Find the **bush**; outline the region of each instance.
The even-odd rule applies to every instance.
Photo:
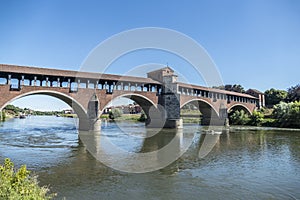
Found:
[[[138,120],[138,121],[143,122],[145,122],[147,118],[144,112],[142,112],[139,119]]]
[[[276,127],[277,126],[276,121],[276,119],[266,118],[264,119],[263,120],[261,124],[262,126],[269,127]]]
[[[276,123],[281,127],[296,128],[300,128],[300,101],[296,101],[289,103],[281,102],[278,104],[274,106],[273,116],[276,120]]]
[[[52,194],[47,196],[49,189],[45,187],[39,187],[36,177],[30,176],[30,172],[27,170],[25,165],[21,166],[20,169],[15,171],[13,163],[7,158],[5,160],[3,165],[0,165],[0,199],[3,200],[22,199],[27,200],[40,200],[51,199],[56,195]]]
[[[120,109],[115,108],[113,109],[109,112],[109,118],[113,120],[119,117],[121,117],[123,113],[122,112]]]
[[[237,110],[235,111],[231,114],[229,116],[230,124],[237,125],[245,125],[249,123],[250,119],[247,113],[246,114],[244,110]]]
[[[264,121],[264,117],[263,113],[262,113],[258,111],[254,111],[250,117],[250,121],[249,124],[255,126],[261,126],[263,121]]]

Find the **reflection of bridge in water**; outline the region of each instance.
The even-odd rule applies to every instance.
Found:
[[[180,117],[180,109],[185,105],[189,103],[194,104],[200,111],[202,115],[201,123],[207,125],[223,125],[229,111],[236,108],[241,108],[251,114],[261,100],[251,95],[234,92],[210,88],[178,82],[177,77],[172,69],[168,67],[162,69],[147,73],[148,78],[106,74],[83,72],[51,69],[8,65],[1,64],[0,67],[0,79],[1,83],[0,88],[0,110],[13,101],[26,96],[38,94],[48,95],[59,99],[63,101],[73,108],[79,118],[79,130],[92,130],[99,129],[100,123],[99,117],[107,105],[114,99],[121,97],[129,98],[139,104],[147,115],[146,125],[150,127],[158,127],[177,128],[182,126],[182,121]]]
[[[125,172],[142,173],[162,169],[176,161],[194,144],[192,150],[198,152],[194,155],[201,159],[208,155],[219,141],[220,135],[204,134],[203,129],[197,126],[186,126],[182,129],[157,129],[155,128],[145,129],[145,134],[143,137],[135,138],[136,144],[132,146],[128,142],[129,149],[125,148],[122,148],[122,144],[118,144],[112,135],[99,134],[96,131],[94,135],[86,131],[79,131],[79,135],[80,141],[82,141],[85,147],[95,158],[111,168]],[[134,136],[126,134],[121,131],[119,137],[123,138],[124,142]]]

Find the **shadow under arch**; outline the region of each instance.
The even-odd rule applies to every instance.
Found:
[[[252,113],[245,105],[241,104],[236,104],[232,105],[232,106],[228,108],[227,112],[230,113],[236,110],[244,110],[248,115],[252,115]]]
[[[61,100],[71,107],[77,115],[79,119],[79,124],[81,120],[82,121],[86,122],[88,119],[87,112],[85,108],[78,102],[73,98],[65,94],[56,91],[40,90],[36,90],[38,91],[33,91],[26,93],[21,94],[14,97],[4,104],[0,109],[0,111],[6,107],[7,105],[16,100],[27,96],[40,95],[45,95],[57,98],[57,99]]]
[[[216,123],[214,122],[218,123],[219,119],[219,112],[215,109],[213,105],[210,104],[210,103],[200,99],[193,99],[188,101],[182,105],[181,105],[180,109],[182,109],[185,105],[190,104],[196,106],[201,113],[201,124],[204,125],[212,125]]]

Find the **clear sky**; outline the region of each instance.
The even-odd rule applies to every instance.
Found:
[[[129,29],[145,27],[159,27],[172,29],[184,33],[195,40],[204,47],[216,64],[225,84],[240,84],[246,88],[255,88],[262,91],[272,88],[284,89],[300,83],[300,0],[231,0],[183,1],[171,0],[167,1],[161,0],[142,1],[138,0],[101,1],[51,0],[26,0],[0,0],[0,63],[75,70],[79,70],[82,63],[89,53],[102,41],[115,34]],[[158,51],[145,51],[132,54],[118,60],[108,72],[121,74],[131,67],[151,62],[156,63],[167,64],[178,69],[186,67],[187,63],[170,54]],[[14,102],[20,106],[35,105],[38,110],[53,108],[61,109],[67,107],[51,98],[39,97],[30,97]],[[47,102],[42,107],[38,107],[39,102]],[[197,84],[197,79],[192,81]],[[203,84],[200,80],[198,84]]]

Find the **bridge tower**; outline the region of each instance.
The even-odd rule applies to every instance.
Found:
[[[180,117],[180,94],[178,94],[177,74],[176,76],[174,73],[174,69],[173,71],[170,67],[167,67],[147,73],[148,78],[150,78],[159,82],[162,84],[162,89],[159,94],[158,99],[158,103],[162,108],[163,115],[165,122],[163,127],[166,128],[182,128],[182,120]]]

